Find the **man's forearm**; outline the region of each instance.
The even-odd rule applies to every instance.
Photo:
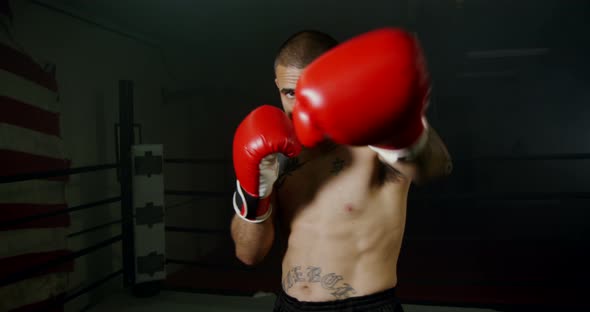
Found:
[[[244,263],[248,265],[253,265],[261,261],[268,253],[272,246],[274,239],[274,226],[272,217],[260,223],[251,223],[243,220],[237,216],[234,216],[231,226],[231,234],[235,244],[235,248],[236,256]]]
[[[428,141],[423,150],[419,153],[414,161],[416,165],[416,173],[415,178],[416,182],[421,183],[427,182],[450,174],[453,166],[450,155],[444,143],[438,134],[433,128],[428,128]]]
[[[429,128],[423,137],[424,141],[416,146],[413,151],[404,157],[398,159],[396,151],[391,152],[384,148],[378,148],[372,147],[378,154],[381,161],[400,173],[400,175],[418,184],[424,184],[437,178],[445,176],[451,173],[452,169],[452,161],[445,144],[433,128]]]

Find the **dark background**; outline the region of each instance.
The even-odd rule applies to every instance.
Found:
[[[232,192],[235,183],[230,159],[232,135],[238,123],[252,108],[265,103],[280,105],[271,67],[277,47],[291,34],[302,29],[318,29],[342,40],[381,26],[401,26],[417,33],[424,47],[433,81],[433,96],[428,112],[429,121],[446,143],[454,160],[454,172],[449,178],[411,191],[405,240],[400,260],[400,296],[408,302],[489,306],[577,304],[588,289],[590,193],[590,109],[589,80],[590,2],[579,0],[465,0],[265,1],[261,0],[177,1],[65,1],[28,1],[26,6],[14,0],[16,32],[33,52],[53,56],[62,72],[76,56],[68,44],[95,40],[91,32],[74,38],[72,29],[63,28],[63,35],[73,38],[56,44],[57,32],[46,42],[41,39],[42,27],[33,26],[40,9],[134,43],[143,48],[115,56],[118,66],[105,61],[100,66],[115,73],[109,91],[87,90],[97,101],[92,109],[104,117],[105,126],[96,126],[98,130],[110,131],[117,105],[103,103],[114,97],[116,80],[137,76],[136,121],[144,125],[144,142],[164,144],[165,154],[171,158],[217,159],[217,163],[192,166],[166,165],[166,189]],[[212,229],[221,231],[218,236],[187,231],[171,231],[167,238],[167,257],[176,261],[170,265],[170,288],[240,291],[241,283],[212,281],[203,274],[230,270],[267,275],[271,285],[276,270],[242,268],[233,257],[233,248],[227,230],[233,210],[227,195],[207,198],[168,197],[167,225],[187,229]],[[62,78],[65,142],[84,142],[75,136],[84,124],[70,122],[75,100],[66,96],[73,87]],[[147,63],[127,72],[124,62],[150,54]],[[106,151],[101,159],[114,156],[111,131],[103,138]],[[142,81],[141,71],[157,76],[157,82]],[[74,163],[95,159],[76,153]],[[117,51],[116,39],[104,44]],[[245,274],[246,284],[257,282]]]

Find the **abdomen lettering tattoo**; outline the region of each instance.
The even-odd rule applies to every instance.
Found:
[[[322,268],[314,266],[308,266],[305,270],[300,266],[295,266],[288,271],[282,283],[284,291],[286,291],[292,288],[298,283],[311,283],[320,285],[324,289],[328,291],[336,299],[343,299],[348,298],[357,293],[356,290],[349,284],[344,282],[344,277],[335,273],[322,273]]]

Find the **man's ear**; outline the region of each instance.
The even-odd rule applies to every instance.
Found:
[[[280,89],[278,84],[278,80],[276,77],[274,81],[275,81],[275,83],[276,87],[277,85],[277,89]]]

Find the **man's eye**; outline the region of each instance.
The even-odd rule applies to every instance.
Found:
[[[290,99],[296,98],[295,97],[295,92],[293,91],[289,91],[285,93],[286,97]]]

